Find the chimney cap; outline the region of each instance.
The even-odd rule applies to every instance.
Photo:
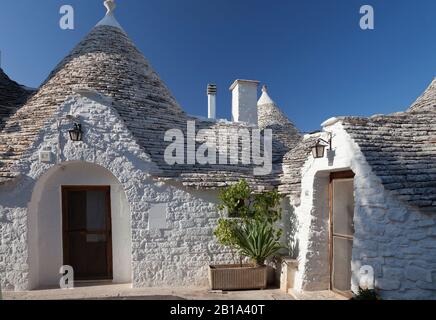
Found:
[[[215,84],[208,84],[207,89],[207,94],[210,95],[215,95],[217,92],[217,85]]]
[[[231,91],[240,83],[256,84],[256,86],[258,86],[260,82],[261,81],[254,80],[250,80],[239,79],[235,80],[233,84],[231,86],[229,90]]]

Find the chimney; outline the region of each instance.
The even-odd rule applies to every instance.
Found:
[[[245,122],[250,124],[257,125],[258,123],[257,101],[258,99],[257,88],[258,90],[259,81],[247,80],[236,80],[229,89],[232,91],[232,121],[237,122]]]
[[[207,88],[208,102],[208,118],[211,119],[216,119],[216,104],[217,86],[214,84],[209,84]]]

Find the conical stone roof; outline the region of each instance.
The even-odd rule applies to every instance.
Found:
[[[139,144],[150,154],[160,154],[163,137],[166,130],[181,126],[186,126],[186,116],[168,89],[141,53],[135,46],[123,30],[114,23],[115,19],[109,11],[108,14],[73,50],[54,70],[32,98],[28,102],[6,121],[0,133],[0,180],[16,175],[10,167],[12,160],[20,159],[24,152],[36,139],[38,133],[45,123],[50,120],[67,97],[73,94],[74,89],[82,88],[91,89],[113,98],[114,104],[119,114],[133,134]]]
[[[273,133],[274,139],[283,144],[283,150],[286,152],[296,146],[301,140],[301,136],[298,130],[270,97],[267,91],[267,87],[263,85],[262,94],[258,102],[258,124],[261,129],[272,129]]]
[[[222,130],[247,129],[244,125],[236,123],[216,122],[205,121],[186,115],[173,97],[168,89],[123,30],[113,15],[114,1],[107,0],[108,14],[97,25],[54,70],[32,98],[6,121],[4,128],[0,132],[0,182],[10,181],[21,173],[15,167],[16,161],[24,158],[29,147],[38,140],[38,133],[48,123],[52,122],[62,104],[72,95],[83,89],[88,89],[113,98],[113,105],[137,142],[151,158],[160,170],[151,174],[164,179],[179,179],[185,186],[199,188],[219,188],[244,178],[255,186],[266,188],[278,184],[278,177],[281,170],[282,155],[290,149],[287,145],[295,145],[294,136],[299,140],[298,132],[288,120],[279,123],[277,127],[267,125],[274,130],[275,138],[273,142],[274,156],[272,173],[264,176],[253,176],[253,165],[238,164],[208,165],[191,164],[172,166],[164,161],[164,150],[169,143],[164,140],[165,132],[170,129],[181,129],[186,136],[187,120],[196,121],[197,129],[208,129],[215,133],[217,137]],[[279,109],[274,106],[273,110],[274,114],[279,114]],[[197,140],[197,146],[204,141]]]
[[[8,77],[0,67],[0,130],[1,130],[6,121],[17,109],[19,107],[24,104],[27,99],[32,92],[32,91],[26,89]]]
[[[420,111],[429,112],[436,112],[436,78],[435,78],[430,85],[426,90],[417,100],[410,108],[409,111],[416,112],[422,112]]]

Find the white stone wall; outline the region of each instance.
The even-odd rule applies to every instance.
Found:
[[[436,216],[431,214],[424,214],[413,208],[408,207],[389,192],[385,190],[378,179],[369,173],[368,175],[359,175],[355,177],[356,184],[355,189],[356,197],[355,220],[356,238],[353,248],[353,260],[352,267],[354,276],[353,287],[355,291],[359,283],[359,270],[361,266],[369,265],[374,268],[376,280],[375,286],[382,290],[383,298],[402,299],[436,299]]]
[[[100,166],[81,162],[68,162],[60,166],[56,166],[51,169],[38,180],[34,188],[31,203],[29,204],[28,233],[28,243],[30,244],[29,257],[31,288],[38,287],[48,287],[57,286],[59,282],[59,268],[63,263],[62,226],[62,211],[61,190],[62,186],[85,185],[95,186],[100,185],[111,187],[111,208],[113,263],[113,283],[130,283],[132,278],[131,273],[131,259],[132,255],[131,246],[131,220],[130,207],[123,189],[116,178],[107,170]]]
[[[1,188],[0,197],[0,278],[2,289],[6,290],[10,289],[23,290],[28,288],[27,284],[29,275],[27,251],[28,253],[27,240],[27,203],[22,194],[22,184],[15,186],[9,186]]]
[[[230,255],[226,254],[216,243],[213,236],[213,228],[218,218],[217,207],[217,194],[213,192],[198,192],[187,189],[176,183],[165,183],[154,180],[149,173],[158,170],[138,145],[117,114],[110,101],[90,94],[87,98],[80,96],[71,97],[63,104],[56,120],[48,122],[46,126],[40,133],[38,141],[28,151],[28,156],[17,165],[23,176],[13,184],[0,186],[0,275],[2,287],[9,290],[21,290],[33,288],[40,285],[38,277],[38,242],[29,241],[29,236],[34,237],[38,232],[38,217],[41,213],[32,197],[36,184],[49,170],[70,163],[88,163],[100,166],[110,172],[125,192],[131,216],[131,256],[132,282],[134,286],[181,285],[205,285],[207,281],[207,266],[211,263],[230,262]],[[148,210],[155,205],[163,203],[167,204],[167,228],[162,230],[149,229]],[[69,141],[67,130],[72,126],[64,117],[69,113],[80,116],[84,131],[84,143],[75,143]],[[49,164],[39,163],[39,150],[43,147],[50,147],[53,153],[53,162]],[[49,263],[57,264],[58,257]],[[58,266],[52,265],[53,270]]]
[[[348,136],[342,129],[338,123],[334,128],[328,128],[328,131],[334,131],[333,138],[333,145],[334,153],[330,153],[323,159],[315,159],[310,155],[302,170],[302,190],[301,199],[296,199],[290,203],[294,205],[298,221],[299,261],[299,269],[296,275],[295,284],[295,290],[300,291],[305,290],[309,291],[324,290],[328,290],[330,285],[329,254],[329,198],[328,194],[329,176],[331,171],[337,171],[350,170],[352,166],[351,158],[353,153]],[[323,135],[323,139],[327,140],[327,135]]]
[[[360,266],[371,265],[375,269],[376,287],[380,289],[384,298],[411,298],[436,298],[436,216],[423,214],[400,201],[390,192],[385,190],[379,179],[375,176],[360,150],[343,129],[339,121],[326,126],[324,130],[333,132],[333,144],[334,154],[324,159],[314,159],[310,155],[303,169],[301,201],[293,201],[298,220],[299,259],[300,263],[295,282],[296,291],[329,289],[329,277],[328,242],[329,235],[328,198],[328,177],[331,171],[351,170],[356,174],[354,182],[355,210],[355,238],[353,248],[352,268],[353,272],[352,289],[356,290],[360,280]]]

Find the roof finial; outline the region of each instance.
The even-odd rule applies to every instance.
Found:
[[[105,7],[107,8],[107,12],[106,15],[113,15],[114,9],[115,11],[116,5],[115,0],[105,0],[104,3]]]
[[[262,88],[262,95],[259,100],[258,103],[258,105],[273,104],[275,104],[273,100],[270,97],[268,93],[268,89],[267,85],[263,85]]]
[[[107,8],[107,12],[105,16],[97,25],[98,26],[109,26],[118,28],[123,31],[124,31],[120,25],[117,21],[114,15],[114,13],[116,6],[115,0],[105,0],[103,5]]]

